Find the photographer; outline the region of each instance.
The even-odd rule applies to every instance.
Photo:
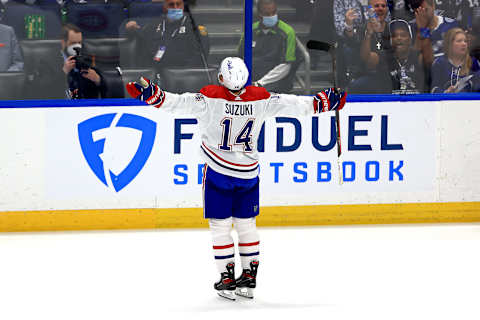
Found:
[[[72,24],[65,24],[62,29],[62,51],[64,59],[63,72],[67,75],[68,89],[67,95],[72,99],[89,99],[104,98],[106,94],[106,83],[100,72],[97,68],[91,66],[89,60],[82,53],[82,34],[79,28]]]

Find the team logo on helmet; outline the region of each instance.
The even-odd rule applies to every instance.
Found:
[[[240,90],[244,87],[248,80],[249,72],[244,62],[241,58],[235,57],[226,57],[221,63],[219,73],[219,79],[222,78],[219,82],[226,87],[231,90]]]

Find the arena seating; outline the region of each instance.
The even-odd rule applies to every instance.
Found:
[[[149,18],[158,17],[163,14],[163,2],[139,2],[135,1],[130,3],[128,7],[128,15],[129,19],[142,18]]]
[[[24,89],[25,74],[22,72],[5,72],[0,74],[0,96],[2,100],[21,100],[25,99],[24,94]]]
[[[60,99],[65,98],[65,76],[62,70],[63,58],[61,54],[61,44],[60,40],[23,40],[19,42],[24,55],[24,68],[26,76],[26,82],[25,98],[38,99]]]
[[[197,92],[204,86],[208,84],[217,84],[217,76],[218,70],[215,68],[203,69],[205,68],[192,68],[186,69],[168,68],[161,71],[161,87],[167,91],[176,93],[189,92]],[[207,71],[210,75],[210,83],[207,73]]]
[[[106,83],[107,90],[106,94],[106,98],[123,98],[125,97],[124,93],[123,86],[121,71],[119,70],[108,70],[106,71],[102,71],[102,74]]]
[[[67,12],[67,18],[68,22],[75,24],[82,30],[84,38],[99,38],[118,37],[121,25],[127,18],[127,13],[122,2],[82,3],[69,2],[66,6]]]
[[[155,78],[155,74],[153,70],[151,69],[122,69],[122,87],[124,91],[124,96],[128,98],[131,98],[126,90],[126,84],[129,82],[133,82],[138,81],[141,76],[142,76],[148,79],[152,80]]]
[[[130,62],[134,57],[134,52],[121,52],[124,50],[128,50],[131,46],[127,38],[93,38],[84,40],[84,52],[90,56],[94,62],[94,65],[102,70],[107,70],[116,68],[118,66],[125,67],[132,66],[134,62]],[[126,66],[122,65],[122,61],[126,63]]]
[[[92,63],[115,81],[115,68],[120,67],[123,72],[123,84],[130,75],[136,75],[129,80],[138,80],[139,70],[145,73],[137,60],[135,40],[119,36],[119,31],[128,19],[150,19],[160,16],[163,4],[139,0],[90,0],[86,3],[79,3],[69,0],[65,5],[67,13],[65,22],[77,24],[83,31],[85,53],[92,57]],[[40,99],[65,98],[64,89],[60,85],[51,90],[45,90],[44,85],[53,75],[50,70],[53,65],[56,71],[61,71],[60,41],[61,27],[61,8],[55,0],[37,0],[35,5],[20,4],[12,0],[7,3],[3,23],[12,25],[15,29],[24,53],[26,84],[28,88],[26,98]],[[237,55],[237,47],[241,34],[243,19],[243,0],[206,0],[198,3],[191,10],[197,24],[205,24],[210,34],[210,53],[208,61],[213,81],[216,81],[216,67],[225,56]],[[204,69],[168,69],[161,75],[162,85],[173,92],[196,91],[209,82]],[[288,0],[277,0],[279,4],[279,15],[292,23],[300,40],[304,42],[308,33],[308,22],[295,19],[295,9],[291,7]],[[37,14],[45,18],[45,29],[44,40],[28,36],[25,29],[25,16]],[[330,79],[330,61],[324,60],[325,68],[318,77],[312,70],[312,88],[328,86]],[[293,89],[293,93],[305,93],[304,89],[296,83]],[[65,82],[63,73],[60,78],[57,73],[53,81]],[[302,75],[306,73],[302,63],[296,73]],[[120,91],[108,93],[112,96],[121,96]],[[153,79],[153,71],[147,71]],[[1,94],[0,99],[5,99]]]
[[[5,6],[5,11],[2,23],[13,27],[19,40],[24,39],[59,39],[61,32],[61,23],[60,8],[57,4],[38,6],[40,5],[28,5],[9,1]]]

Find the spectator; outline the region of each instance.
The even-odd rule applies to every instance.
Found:
[[[385,85],[385,93],[406,94],[428,92],[427,86],[428,74],[433,58],[431,43],[429,39],[424,39],[425,42],[420,53],[413,48],[413,36],[411,28],[407,21],[399,19],[392,21],[389,25],[391,40],[391,49],[385,51],[380,54],[379,61],[379,71],[380,77],[379,86]]]
[[[349,34],[345,34],[346,31],[353,31],[352,27],[357,29],[363,27],[365,21],[364,16],[364,10],[360,1],[356,0],[333,0],[333,10],[335,30],[338,36],[342,37]]]
[[[136,37],[138,42],[137,47],[139,51],[140,65],[146,67],[153,67],[159,74],[162,68],[171,67],[205,67],[208,60],[209,46],[209,41],[207,29],[202,24],[195,27],[190,15],[185,14],[185,5],[183,0],[165,0],[163,8],[164,13],[160,19],[148,23],[142,27],[135,21],[129,21],[126,26],[127,34],[130,37]]]
[[[379,53],[383,50],[390,48],[390,35],[387,24],[389,19],[387,3],[386,0],[370,0],[370,4],[374,9],[377,17],[370,18],[366,24],[365,35],[362,41],[360,54],[363,62],[364,62],[369,70],[374,69],[374,67],[378,65]]]
[[[349,89],[354,93],[379,93],[380,87],[379,87],[371,83],[377,79],[377,68],[379,64],[379,59],[381,52],[390,48],[390,36],[388,24],[390,17],[386,0],[370,0],[370,6],[373,8],[374,12],[367,13],[370,17],[360,33],[365,35],[361,41],[360,52],[361,60],[356,59],[360,62],[363,75],[349,84]],[[352,54],[354,57],[357,51],[353,51]]]
[[[390,17],[386,0],[369,0],[369,6],[363,5],[358,1],[346,0],[335,0],[334,5],[335,27],[340,44],[341,52],[339,65],[346,77],[345,82],[349,83],[354,80],[365,74],[368,69],[366,65],[369,61],[370,52],[376,53],[389,47],[389,37],[387,23],[390,19]],[[362,59],[357,58],[360,51]],[[341,83],[343,82],[340,75],[339,79]],[[366,32],[369,32],[366,36]]]
[[[389,23],[388,29],[390,34],[390,46],[386,49],[375,54],[376,56],[369,66],[371,72],[367,75],[353,82],[350,87],[357,93],[375,93],[379,94],[386,93],[403,94],[420,93],[428,91],[428,77],[433,58],[431,43],[429,39],[423,39],[423,43],[419,52],[413,48],[413,35],[411,27],[407,21],[400,19],[396,19]]]
[[[88,61],[83,54],[82,49],[82,32],[78,27],[72,24],[65,24],[62,29],[62,37],[61,41],[63,57],[64,57],[63,71],[67,76],[67,80],[69,88],[67,95],[73,99],[87,99],[104,98],[106,94],[106,84],[101,72],[97,68],[90,66]]]
[[[415,13],[416,18],[414,19],[412,27],[417,40],[420,38],[430,38],[432,43],[433,53],[435,57],[443,55],[443,36],[450,28],[458,27],[458,23],[453,19],[438,15],[435,14],[435,5],[434,0],[409,0],[409,5]],[[416,48],[419,49],[420,43],[416,40]],[[419,19],[422,20],[420,27],[418,24]]]
[[[479,74],[480,66],[478,60],[471,57],[469,53],[466,32],[459,28],[452,28],[445,34],[444,41],[444,55],[436,59],[432,67],[432,93],[449,93],[464,92],[479,91]]]
[[[358,56],[358,52],[360,52],[360,46],[366,21],[364,13],[364,9],[361,3],[357,0],[333,0],[333,6],[334,26],[339,45],[337,61],[338,65],[337,80],[343,85],[350,83],[353,79],[358,78],[364,71],[363,65]],[[322,35],[322,30],[318,30],[317,33]],[[327,3],[324,0],[319,3]]]
[[[472,12],[475,7],[479,7],[479,0],[435,0],[436,8],[437,13],[443,16],[451,17],[457,21],[461,28],[466,29],[471,27],[472,19]]]
[[[6,25],[0,24],[0,72],[16,72],[23,71],[24,67],[23,55],[13,28]]]
[[[257,11],[260,17],[260,21],[253,23],[253,54],[252,79],[255,85],[265,87],[268,91],[281,92],[288,92],[292,89],[293,83],[293,77],[296,66],[296,35],[294,29],[289,25],[278,18],[276,0],[259,0],[257,4]],[[243,36],[239,45],[239,53],[243,58],[244,41]]]

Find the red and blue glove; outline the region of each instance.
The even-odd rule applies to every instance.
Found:
[[[153,83],[149,80],[141,76],[139,82],[131,82],[127,83],[126,88],[131,97],[138,99],[147,103],[148,104],[158,108],[162,105],[165,99],[165,91],[161,90],[159,86]]]
[[[315,95],[313,99],[314,113],[318,113],[322,112],[331,111],[341,110],[344,106],[346,102],[347,93],[343,90],[339,88],[328,88],[319,92]]]

